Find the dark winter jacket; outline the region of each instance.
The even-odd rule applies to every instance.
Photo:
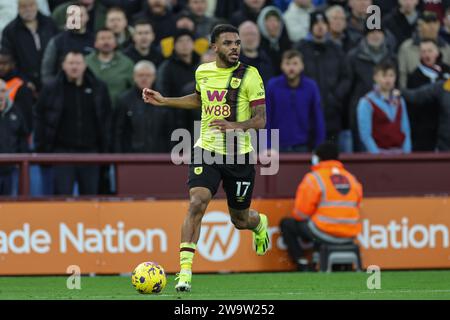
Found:
[[[305,68],[304,75],[315,80],[319,87],[326,125],[327,135],[339,132],[342,128],[342,119],[344,108],[343,102],[350,89],[350,80],[349,69],[346,57],[342,50],[330,41],[319,43],[308,40],[303,40],[298,44],[297,48],[303,55]]]
[[[351,85],[348,107],[348,121],[350,128],[356,129],[356,110],[359,100],[365,95],[373,89],[373,70],[376,64],[386,59],[395,59],[395,55],[389,51],[386,45],[382,45],[382,50],[376,55],[372,53],[365,39],[363,39],[358,46],[348,53],[348,60],[350,69]]]
[[[49,43],[44,53],[41,68],[41,80],[43,85],[51,81],[61,69],[61,64],[66,53],[72,50],[81,51],[85,56],[94,51],[95,36],[93,33],[87,32],[82,34],[70,31],[64,31],[52,38]]]
[[[158,107],[147,104],[142,100],[142,92],[138,87],[133,87],[121,95],[118,99],[114,127],[114,139],[113,144],[115,153],[162,153],[169,152],[171,133],[168,129],[168,124],[169,108]]]
[[[431,84],[412,90],[402,90],[402,94],[407,102],[408,103],[414,103],[418,105],[426,105],[434,103],[437,103],[439,110],[439,117],[437,131],[437,150],[442,151],[450,151],[450,79],[444,82],[442,81]]]
[[[152,25],[154,30],[155,36],[155,43],[159,43],[163,39],[167,37],[173,36],[176,30],[175,18],[173,14],[169,11],[163,16],[154,15],[151,11],[147,4],[145,4],[146,9],[143,11],[134,15],[133,17],[133,21],[141,20],[148,20]]]
[[[200,58],[197,54],[193,53],[193,60],[191,64],[187,64],[183,61],[174,53],[170,58],[162,63],[158,69],[157,82],[157,88],[164,96],[171,97],[176,97],[183,96],[185,92],[183,90],[184,86],[189,83],[195,81],[195,72],[199,64]],[[180,128],[190,129],[194,120],[196,112],[192,110],[171,109],[168,110],[170,114],[169,127],[171,131]]]
[[[51,18],[45,16],[40,13],[37,16],[38,24],[37,33],[39,37],[39,47],[37,47],[32,34],[19,16],[7,25],[3,31],[1,47],[10,50],[15,58],[16,62],[16,66],[20,73],[24,75],[27,79],[37,86],[39,90],[41,82],[40,75],[42,74],[40,69],[44,51],[51,38],[58,33],[57,27]]]
[[[438,129],[439,119],[439,107],[433,100],[433,102],[422,105],[413,102],[408,104],[408,113],[410,120],[413,151],[433,151],[436,149]],[[438,81],[447,80],[450,76],[450,66],[443,64],[439,64],[438,67],[431,69],[421,64],[408,78],[408,89],[415,89]]]
[[[268,55],[263,49],[259,49],[258,57],[254,58],[250,58],[242,54],[241,50],[240,61],[245,64],[253,66],[258,69],[259,72],[265,84],[275,75],[274,67],[269,56]]]
[[[60,128],[62,115],[65,107],[64,92],[64,82],[66,78],[65,73],[61,71],[54,80],[44,86],[34,110],[35,135],[34,136],[36,152],[53,152],[57,136]],[[86,92],[89,92],[94,98],[96,120],[96,134],[98,145],[98,151],[102,152],[106,152],[108,148],[110,140],[110,129],[111,103],[106,85],[95,77],[88,69],[84,76],[84,82],[86,87]]]
[[[2,111],[0,111],[0,153],[21,153],[28,152],[27,139],[29,132],[24,119],[21,113],[14,104],[7,100],[7,107]],[[11,166],[0,166],[0,175],[11,172],[12,168]]]
[[[389,30],[396,38],[397,49],[404,41],[410,38],[416,29],[417,20],[411,25],[404,14],[400,12],[399,8],[396,8],[386,16],[383,22],[383,26]]]

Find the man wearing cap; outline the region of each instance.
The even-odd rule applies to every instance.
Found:
[[[417,32],[409,39],[404,42],[400,47],[398,55],[399,66],[400,86],[402,88],[406,88],[408,76],[415,70],[420,63],[420,43],[422,39],[430,39],[436,41],[439,47],[439,49],[442,55],[442,62],[450,65],[450,45],[443,40],[439,35],[440,26],[440,22],[435,12],[425,11],[418,20]]]
[[[346,57],[341,48],[334,44],[331,40],[327,39],[328,27],[328,21],[324,13],[319,10],[311,14],[310,34],[307,38],[300,41],[296,47],[303,55],[305,68],[304,74],[317,82],[320,91],[326,126],[326,135],[328,140],[332,140],[338,142],[340,133],[342,129],[342,120],[345,115],[343,114],[344,100],[350,89],[350,80],[349,69]]]
[[[174,36],[174,51],[170,58],[162,63],[158,70],[156,88],[165,96],[181,96],[184,92],[183,90],[185,85],[190,83],[195,80],[195,71],[199,64],[200,60],[200,56],[194,52],[194,35],[188,29],[178,29]],[[194,120],[199,120],[195,110],[170,109],[166,110],[171,113],[170,118],[169,133],[178,128],[182,128],[190,130],[193,137],[193,124]]]
[[[353,140],[353,151],[361,151],[356,121],[356,110],[359,99],[372,90],[374,82],[373,79],[373,71],[375,66],[384,60],[395,60],[395,54],[389,50],[386,40],[384,29],[371,29],[366,27],[365,36],[356,48],[352,49],[348,55],[351,79],[351,88],[349,102],[349,116],[348,123],[352,132]]]

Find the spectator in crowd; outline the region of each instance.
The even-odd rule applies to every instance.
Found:
[[[397,45],[400,46],[403,42],[411,37],[416,29],[417,21],[419,15],[417,7],[419,0],[398,0],[399,6],[400,7],[396,8],[385,17],[382,24],[384,29],[385,27],[392,32],[396,39]]]
[[[22,78],[16,68],[14,57],[11,52],[6,49],[0,49],[0,77],[5,83],[7,92],[7,96],[11,103],[13,103],[16,109],[21,113],[27,128],[32,129],[32,118],[33,96],[31,89],[27,85],[26,79]]]
[[[145,1],[141,0],[100,0],[100,1],[106,8],[118,7],[122,8],[125,12],[127,17],[127,20],[131,22],[133,15],[138,13],[143,10],[142,9],[144,5]],[[61,0],[64,1],[68,1],[66,0]]]
[[[168,125],[168,108],[150,107],[142,100],[142,90],[145,88],[152,88],[156,77],[156,70],[154,64],[148,61],[139,61],[134,68],[134,86],[125,92],[119,97],[116,112],[117,113],[114,128],[114,152],[121,153],[165,153],[169,151],[171,132],[167,131]]]
[[[195,23],[195,34],[200,37],[208,38],[214,26],[218,24],[218,19],[214,17],[210,17],[206,15],[206,13],[208,6],[208,0],[188,0],[188,7],[191,17]]]
[[[7,49],[12,53],[16,60],[18,71],[25,76],[36,90],[40,89],[41,80],[40,82],[41,65],[43,53],[50,39],[57,33],[57,29],[52,19],[39,12],[36,0],[18,0],[18,15],[12,22],[7,25],[3,32],[1,47]]]
[[[349,6],[351,10],[350,14],[348,18],[347,25],[348,33],[350,38],[353,43],[359,43],[360,39],[364,37],[364,33],[366,28],[368,15],[367,10],[369,6],[373,4],[373,0],[349,0]],[[390,49],[394,51],[397,47],[397,42],[395,37],[389,30],[385,30],[386,36],[386,40]]]
[[[351,85],[350,95],[348,105],[349,108],[348,113],[349,118],[344,120],[349,126],[352,132],[353,147],[354,151],[361,151],[362,147],[359,140],[356,112],[359,101],[362,97],[372,90],[374,83],[374,67],[383,61],[395,59],[395,55],[389,50],[387,46],[383,29],[372,29],[366,28],[366,35],[356,48],[352,49],[348,55],[350,69]]]
[[[158,70],[157,79],[157,89],[165,96],[182,96],[184,86],[189,83],[195,80],[195,71],[199,64],[201,58],[194,51],[194,36],[189,30],[183,29],[179,29],[175,35],[174,43],[174,52],[172,56],[161,64]],[[174,109],[168,109],[169,115],[169,132],[179,128],[189,129],[193,136],[193,123],[198,113],[190,110]]]
[[[413,151],[435,151],[437,143],[437,133],[439,121],[439,107],[435,102],[424,105],[418,105],[415,101],[408,104],[408,111],[411,127],[411,131],[412,147]],[[440,53],[437,44],[432,40],[422,40],[420,46],[420,64],[412,74],[408,78],[408,88],[413,89],[432,83],[450,78],[450,66],[444,64],[440,61]]]
[[[29,131],[21,112],[9,98],[5,81],[0,78],[0,153],[17,153],[28,152],[27,139]],[[10,166],[0,166],[0,196],[8,195],[9,197],[13,192],[13,173],[14,167]]]
[[[392,63],[388,61],[384,61],[374,67],[374,74],[375,88],[364,97],[360,99],[357,110],[358,127],[361,141],[367,152],[375,154],[384,153],[411,153],[410,123],[409,123],[406,104],[399,91],[395,89],[396,77],[396,66]]]
[[[267,129],[279,129],[280,139],[280,152],[310,152],[325,140],[325,124],[321,105],[319,89],[315,81],[307,77],[302,74],[304,67],[301,54],[295,50],[289,50],[284,53],[282,58],[281,67],[283,74],[270,80],[267,86],[267,95],[266,99],[267,115]]]
[[[213,49],[209,49],[208,51],[204,53],[201,57],[201,64],[206,63],[212,62],[216,60],[216,54]],[[194,84],[194,88],[195,90],[195,86]]]
[[[274,70],[272,65],[271,60],[267,53],[260,47],[261,39],[260,31],[255,23],[251,21],[246,21],[240,25],[239,30],[240,37],[241,41],[241,48],[240,61],[246,64],[253,66],[257,68],[265,84],[274,76]]]
[[[173,13],[169,9],[168,4],[168,0],[147,0],[146,7],[143,11],[137,14],[133,17],[133,21],[145,19],[152,23],[154,29],[155,37],[155,42],[158,43],[164,38],[169,37],[174,35],[175,31],[175,17]]]
[[[133,70],[134,62],[122,53],[116,50],[117,46],[115,35],[110,29],[100,29],[96,35],[95,47],[96,51],[89,54],[86,58],[87,65],[97,78],[106,83],[110,96],[113,109],[115,106],[118,95],[128,89],[133,85]]]
[[[16,0],[15,1],[7,0],[0,0],[0,41],[1,37],[3,31],[5,27],[17,17],[19,10],[20,1]],[[49,5],[47,0],[36,0],[36,4],[40,13],[46,16],[50,16],[50,10]]]
[[[443,25],[440,31],[440,37],[442,37],[449,45],[450,43],[450,6],[446,11],[446,15],[443,21]]]
[[[35,144],[37,152],[58,153],[95,153],[107,151],[109,132],[109,120],[111,113],[111,104],[106,85],[95,77],[86,67],[85,58],[81,52],[69,51],[63,61],[62,70],[58,74],[54,81],[44,86],[34,110],[35,128]],[[93,195],[98,193],[99,181],[99,166],[60,165],[54,167],[54,189],[56,195],[72,195],[74,184],[77,181],[80,195]]]
[[[276,75],[281,74],[280,64],[281,66],[281,57],[283,52],[291,48],[292,44],[287,34],[284,24],[282,13],[279,9],[273,6],[266,6],[261,12],[258,18],[258,25],[261,35],[261,47],[267,52],[269,56]]]
[[[317,11],[311,14],[311,23],[310,27],[311,35],[311,39],[302,39],[296,48],[303,54],[305,69],[304,74],[316,81],[319,87],[326,125],[327,135],[327,140],[338,142],[340,133],[342,129],[343,107],[344,99],[347,95],[351,85],[350,80],[349,69],[344,52],[330,40],[327,39],[328,27],[328,20],[323,12]]]
[[[335,44],[341,48],[346,54],[358,44],[354,43],[349,35],[347,28],[346,13],[342,6],[338,5],[333,5],[326,10],[326,15],[329,22],[329,39]]]
[[[106,28],[112,30],[116,38],[119,49],[123,49],[129,46],[132,42],[131,37],[132,32],[130,27],[128,26],[128,22],[125,11],[118,7],[113,7],[108,10],[106,16],[106,20],[105,24]]]
[[[134,24],[134,30],[132,35],[133,43],[128,46],[123,52],[135,63],[142,60],[147,60],[152,62],[158,67],[163,60],[163,57],[158,47],[154,42],[155,36],[151,23],[146,20],[137,20]]]
[[[290,40],[293,42],[297,42],[301,40],[307,36],[309,32],[310,18],[310,14],[314,11],[314,7],[311,0],[293,0],[284,14],[284,19]]]
[[[226,20],[227,20],[236,12],[240,9],[242,4],[242,0],[216,0],[216,3],[214,12],[214,16],[219,19]],[[211,2],[211,0],[208,1]]]
[[[249,20],[255,23],[257,22],[257,19],[264,6],[266,5],[266,0],[243,0],[242,6],[239,10],[234,12],[229,19],[230,23],[236,27],[240,26],[245,21]],[[227,18],[229,17],[224,17]]]
[[[434,40],[428,39],[423,39],[420,44],[420,62],[418,66],[414,72],[409,75],[407,87],[412,89],[417,88],[423,85],[450,78],[450,66],[446,64],[441,61],[441,55],[439,48],[437,44]]]
[[[381,10],[381,14],[383,17],[386,16],[391,12],[397,7],[398,7],[398,2],[395,0],[373,0],[373,5],[377,5]]]
[[[348,3],[350,11],[347,22],[347,26],[348,30],[353,42],[357,43],[359,39],[362,38],[365,28],[367,16],[367,8],[372,4],[372,0],[348,0]]]
[[[398,55],[400,79],[399,80],[401,88],[406,88],[407,84],[408,76],[416,69],[420,62],[420,41],[423,39],[430,39],[436,41],[439,47],[439,49],[442,55],[442,62],[450,65],[450,45],[443,40],[439,35],[440,23],[436,14],[428,11],[423,13],[421,17],[418,20],[418,28],[417,33],[414,34],[413,37],[405,41],[400,47]]]
[[[209,42],[208,38],[203,37],[199,37],[195,32],[195,23],[191,15],[188,12],[184,11],[178,14],[175,19],[176,23],[176,30],[184,29],[188,30],[193,34],[194,38],[194,50],[199,56],[206,52],[209,48]],[[161,40],[160,44],[163,57],[166,58],[170,57],[172,55],[174,47],[174,36],[170,36],[165,38]]]
[[[347,14],[345,15],[350,14],[350,8],[348,4],[349,1],[347,0],[328,0],[324,3],[316,5],[315,4],[316,10],[325,12],[328,9],[333,6],[335,6],[337,5],[343,8],[346,13]]]
[[[280,224],[280,229],[290,257],[297,266],[298,271],[312,271],[312,266],[306,257],[303,243],[309,243],[313,242],[339,245],[340,244],[351,244],[361,231],[360,212],[360,205],[363,195],[363,188],[354,175],[345,169],[343,163],[339,161],[339,154],[337,146],[328,142],[318,146],[313,155],[311,172],[306,174],[297,188],[294,207],[292,211],[291,217],[283,219]],[[300,237],[302,242],[298,241]]]
[[[429,11],[434,12],[437,16],[439,21],[442,21],[445,15],[446,9],[450,8],[450,0],[422,0],[422,5],[421,7],[422,11]]]
[[[106,7],[102,3],[102,1],[88,0],[76,0],[74,1],[69,1],[61,4],[55,8],[52,14],[52,17],[61,31],[65,29],[66,24],[66,20],[67,10],[69,6],[74,5],[82,6],[87,9],[87,13],[89,17],[88,21],[86,28],[90,33],[94,33],[105,26],[106,14]]]
[[[51,81],[56,75],[61,68],[61,63],[66,53],[72,50],[79,51],[86,55],[94,51],[95,34],[94,34],[87,30],[87,25],[89,17],[87,10],[84,6],[80,6],[80,11],[81,15],[80,20],[80,29],[67,30],[62,32],[51,38],[44,52],[41,67],[41,83],[45,84]]]
[[[425,106],[436,104],[439,110],[438,114],[437,141],[436,150],[439,151],[446,152],[450,151],[450,125],[449,127],[450,119],[450,79],[445,81],[440,81],[430,84],[421,87],[413,90],[402,90],[402,94],[409,105],[409,103]]]

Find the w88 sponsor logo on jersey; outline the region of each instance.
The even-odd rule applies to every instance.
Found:
[[[231,107],[227,104],[223,104],[225,105],[209,105],[205,106],[205,113],[208,115],[213,115],[217,117],[219,117],[221,116],[226,118],[230,116],[231,112]]]

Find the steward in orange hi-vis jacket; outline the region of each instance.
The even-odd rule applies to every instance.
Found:
[[[312,172],[305,175],[297,190],[294,209],[291,217],[283,219],[280,226],[284,241],[287,245],[289,254],[297,265],[299,270],[309,270],[309,262],[304,258],[303,249],[298,240],[299,236],[305,242],[314,241],[320,243],[340,244],[349,243],[360,233],[361,229],[359,206],[362,199],[362,187],[355,177],[345,169],[343,164],[338,159],[339,153],[337,147],[331,143],[324,143],[318,147],[313,156],[313,163]]]

